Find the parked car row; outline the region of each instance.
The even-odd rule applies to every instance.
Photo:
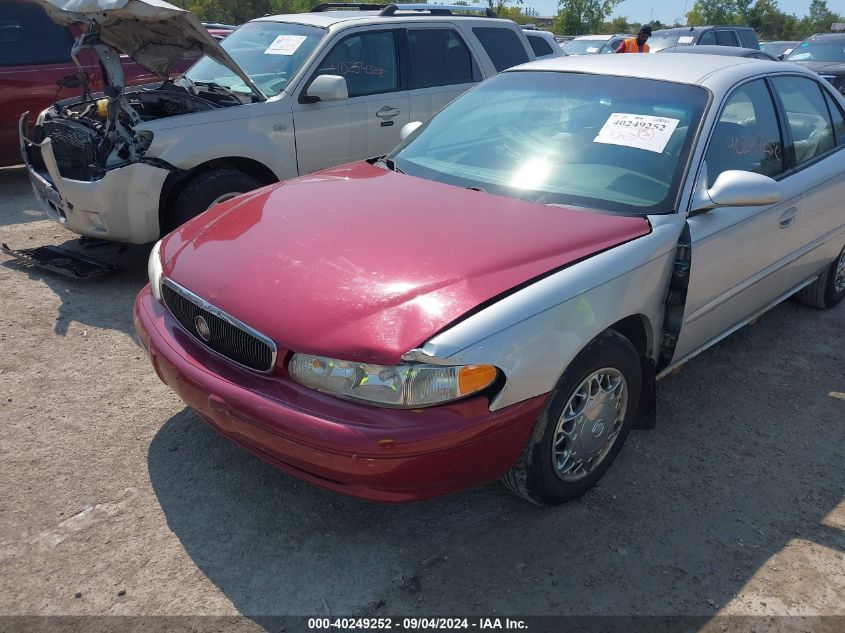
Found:
[[[96,52],[110,74],[120,51],[165,77],[182,48],[200,49],[206,55],[179,79],[161,85],[60,102],[38,115],[31,130],[22,116],[19,139],[37,198],[51,216],[78,233],[135,242],[153,241],[146,286],[134,302],[135,328],[158,376],[218,431],[262,459],[313,484],[367,499],[391,502],[418,500],[501,478],[516,493],[535,504],[560,504],[589,490],[608,470],[632,429],[654,426],[656,380],[790,296],[815,308],[831,308],[845,297],[845,97],[810,69],[752,57],[646,55],[537,57],[523,28],[465,7],[412,5],[321,7],[308,14],[263,17],[241,26],[219,44],[191,14],[158,1],[132,0],[107,12],[70,10],[70,0],[49,0],[55,21],[96,34]],[[148,37],[147,19],[168,32],[170,47]]]
[[[82,14],[60,9],[62,0],[52,0],[54,18],[65,24],[97,29],[105,41],[112,29],[131,30],[132,57],[140,64],[160,63],[162,73],[181,59],[181,48],[156,48],[157,34],[151,38],[150,22],[184,26],[194,46],[206,55],[174,82],[123,91],[120,99],[111,99],[107,116],[86,97],[63,101],[41,113],[30,131],[25,117],[20,121],[23,150],[39,203],[50,216],[81,235],[137,243],[151,242],[214,204],[258,187],[353,160],[386,153],[399,142],[401,128],[412,120],[424,120],[468,88],[502,70],[536,58],[524,32],[511,21],[476,15],[472,7],[443,8],[439,5],[390,5],[378,12],[367,6],[345,5],[343,11],[326,4],[309,13],[258,18],[242,26],[218,44],[190,13],[174,8],[148,13],[142,0],[133,0],[103,21],[97,13]],[[185,35],[173,34],[174,41],[185,41]],[[116,196],[127,204],[113,205]]]

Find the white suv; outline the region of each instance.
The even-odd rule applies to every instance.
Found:
[[[21,147],[37,197],[47,213],[69,229],[82,235],[135,243],[151,242],[215,203],[263,185],[354,160],[385,154],[397,144],[404,125],[428,118],[459,94],[498,71],[536,58],[522,30],[510,20],[495,19],[493,12],[465,6],[324,4],[309,13],[264,17],[245,24],[218,44],[193,15],[158,0],[129,0],[122,8],[111,10],[112,0],[97,0],[80,13],[76,0],[41,0],[56,22],[86,26],[86,33],[74,44],[77,51],[90,47],[99,55],[114,89],[99,98],[90,95],[58,103],[41,113],[31,131],[25,114],[21,119]],[[185,55],[199,52],[206,56],[177,80],[125,92],[117,53],[124,53],[166,78],[169,67]]]

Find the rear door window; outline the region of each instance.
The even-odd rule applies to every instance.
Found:
[[[716,44],[723,46],[738,46],[739,44],[735,35],[733,31],[729,30],[717,30],[715,34],[716,36]]]
[[[73,39],[67,28],[57,25],[46,14],[42,7],[33,3],[0,1],[0,66],[36,65],[42,64],[70,62],[70,55]]]
[[[467,83],[476,81],[475,65],[471,53],[461,38],[452,29],[431,29],[408,30],[408,40],[410,56],[410,89]]]
[[[783,140],[770,93],[763,80],[756,80],[738,87],[729,97],[711,138],[706,157],[709,184],[712,185],[721,173],[728,170],[750,171],[772,177],[783,174]]]
[[[536,57],[542,57],[553,54],[553,50],[548,42],[543,37],[529,34],[526,34],[528,40]]]
[[[513,30],[499,27],[474,27],[473,32],[482,45],[498,73],[499,72],[516,65],[529,61],[528,55],[522,42]]]
[[[831,150],[835,145],[833,128],[821,88],[814,80],[802,77],[781,76],[772,78],[772,83],[784,107],[789,128],[792,136],[796,166],[812,160]]]

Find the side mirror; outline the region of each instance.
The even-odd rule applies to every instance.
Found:
[[[308,102],[333,101],[338,101],[348,99],[348,89],[346,81],[344,77],[335,75],[320,75],[314,79],[308,88],[305,95]]]
[[[781,201],[783,196],[779,183],[769,177],[753,172],[734,170],[729,170],[720,174],[713,185],[705,190],[706,184],[706,169],[696,188],[695,199],[691,215],[696,215],[713,208],[724,207],[742,207],[771,205]]]
[[[403,126],[400,132],[400,140],[403,140],[416,130],[422,123],[419,121],[415,121],[407,123]]]

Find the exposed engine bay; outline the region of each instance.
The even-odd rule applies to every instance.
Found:
[[[253,86],[255,94],[237,93],[212,82],[194,82],[184,75],[174,82],[168,76],[168,69],[173,62],[189,52],[207,54],[225,61],[229,59],[191,15],[173,7],[172,11],[187,24],[175,23],[172,27],[199,33],[199,43],[190,37],[181,45],[148,43],[142,38],[136,43],[138,26],[113,14],[100,13],[87,20],[86,31],[74,41],[71,56],[77,67],[77,74],[67,79],[76,79],[82,91],[81,97],[57,102],[40,115],[29,135],[30,144],[25,150],[32,166],[49,180],[39,145],[49,138],[61,177],[74,180],[93,181],[103,177],[107,170],[137,162],[148,162],[160,167],[170,168],[160,160],[143,158],[153,139],[153,132],[140,129],[144,123],[168,117],[201,112],[252,102],[263,97]],[[159,86],[124,90],[124,75],[120,52],[129,54],[140,65],[159,74],[163,81]],[[89,91],[89,78],[79,60],[80,51],[92,50],[98,57],[103,71],[103,93],[93,94]],[[118,49],[105,42],[109,37],[125,45]],[[78,23],[83,18],[69,13],[68,23]],[[207,37],[211,43],[210,50],[201,41]],[[100,21],[109,23],[108,30],[102,25]],[[137,50],[127,47],[137,44]]]
[[[136,124],[163,118],[218,109],[243,103],[235,97],[212,87],[193,93],[187,88],[168,81],[154,88],[140,89],[127,93],[122,107],[114,108],[109,97],[87,95],[82,99],[71,99],[56,103],[43,113],[40,121],[33,128],[30,140],[40,144],[45,138],[50,138],[60,171],[64,177],[76,180],[97,180],[107,169],[140,159],[152,140],[152,133],[135,130]],[[33,156],[34,166],[38,165],[38,158]],[[117,116],[110,118],[112,111]]]

